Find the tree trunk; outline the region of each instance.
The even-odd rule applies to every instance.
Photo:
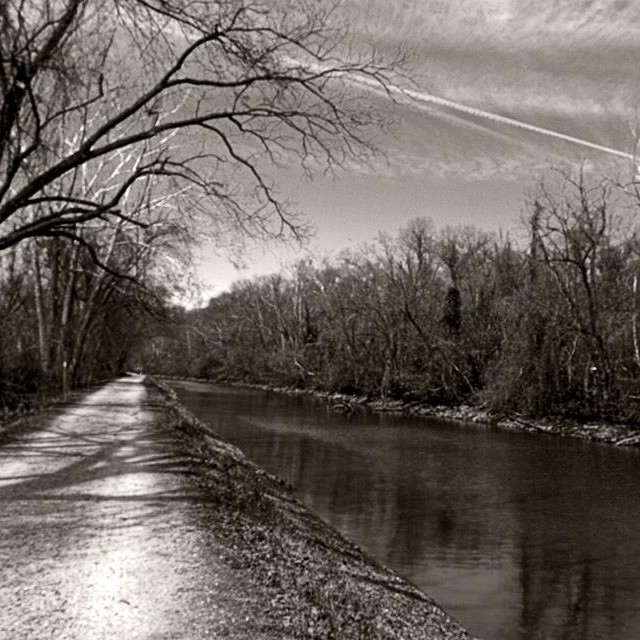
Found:
[[[60,315],[56,361],[56,366],[61,368],[61,382],[63,394],[66,394],[69,386],[68,347],[68,328],[73,296],[74,287],[76,276],[76,267],[79,250],[79,245],[74,245],[71,250],[71,253],[68,264],[68,278],[64,292],[64,296]]]
[[[632,288],[633,296],[632,330],[633,345],[634,351],[634,358],[637,366],[640,370],[640,347],[638,343],[638,305],[637,301],[638,279],[637,273],[635,273],[633,277],[633,284]]]
[[[49,354],[49,344],[46,314],[44,306],[41,265],[37,246],[34,242],[32,249],[32,265],[34,277],[34,294],[38,332],[38,341],[40,361],[40,366],[43,374],[47,377],[49,376],[49,365],[50,361]]]

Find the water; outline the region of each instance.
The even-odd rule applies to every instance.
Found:
[[[640,452],[531,434],[514,434],[478,426],[364,413],[351,416],[331,413],[321,401],[207,384],[175,382],[181,402],[264,468],[290,480],[302,501],[375,558],[422,588],[471,631],[488,640],[637,640],[640,636]]]

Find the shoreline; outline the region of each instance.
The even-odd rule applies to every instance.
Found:
[[[489,426],[512,432],[536,433],[560,437],[569,437],[619,447],[640,447],[640,427],[598,421],[580,422],[570,419],[550,418],[533,420],[516,414],[511,416],[498,418],[491,415],[481,407],[463,404],[453,407],[448,406],[430,405],[420,401],[386,400],[380,399],[372,400],[367,397],[320,390],[223,380],[174,376],[157,376],[166,380],[179,380],[226,385],[266,391],[293,396],[305,396],[325,401],[330,408],[338,412],[350,413],[358,408],[365,408],[377,413],[385,413],[437,419],[455,422],[463,422]]]
[[[179,434],[185,448],[200,459],[197,471],[211,496],[216,538],[226,549],[227,562],[237,571],[247,575],[265,590],[268,599],[261,615],[263,625],[271,631],[270,637],[327,639],[332,638],[454,640],[477,640],[428,595],[394,572],[378,563],[359,547],[344,537],[299,501],[286,481],[265,471],[246,458],[241,450],[227,442],[180,404],[168,378],[158,379],[147,375],[145,382],[152,390],[165,414],[168,426]],[[247,598],[257,598],[256,594],[249,593]]]

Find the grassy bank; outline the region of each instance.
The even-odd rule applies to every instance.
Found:
[[[264,605],[264,630],[283,638],[325,638],[366,639],[389,638],[434,639],[471,639],[470,635],[429,597],[404,580],[375,562],[356,546],[349,542],[295,499],[284,481],[262,470],[245,458],[241,451],[227,443],[178,403],[174,392],[163,384],[149,379],[149,384],[155,388],[165,409],[170,426],[179,432],[186,448],[192,453],[197,453],[202,464],[198,474],[210,494],[217,537],[228,550],[227,562],[240,571],[249,573],[256,584],[267,590],[268,598]]]

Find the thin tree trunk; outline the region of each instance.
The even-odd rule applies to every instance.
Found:
[[[640,370],[640,347],[638,343],[638,305],[637,300],[638,278],[637,272],[633,277],[633,302],[632,325],[632,331],[634,354],[635,362]]]
[[[43,296],[42,277],[41,267],[38,252],[38,247],[34,243],[32,255],[32,264],[34,276],[34,293],[38,331],[38,341],[41,370],[45,376],[49,376],[49,350],[48,329],[46,321]]]
[[[59,322],[59,338],[57,348],[56,366],[61,368],[62,391],[65,395],[69,385],[68,372],[68,329],[74,288],[76,275],[76,267],[79,250],[79,245],[74,245],[71,250],[71,253],[68,265],[68,279],[66,283],[63,302]]]

